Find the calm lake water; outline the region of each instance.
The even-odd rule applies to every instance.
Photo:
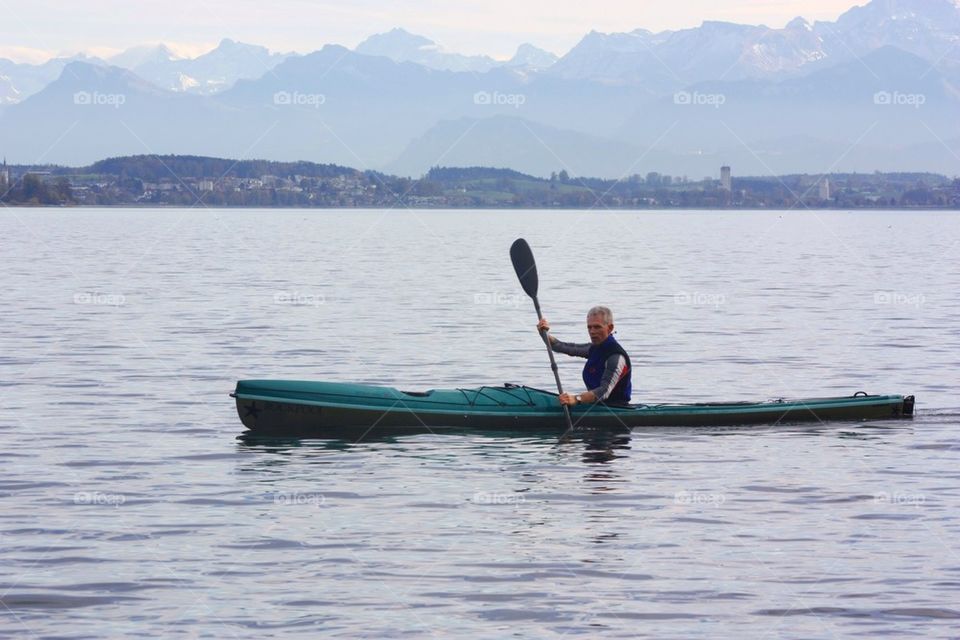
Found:
[[[513,637],[958,637],[960,612],[960,214],[920,212],[476,212],[0,209],[0,637]],[[549,388],[553,383],[531,305],[516,283],[507,248],[519,235],[528,238],[540,265],[541,303],[559,338],[585,340],[584,311],[601,302],[615,309],[619,338],[634,358],[636,399],[644,402],[759,399],[857,392],[917,394],[917,417],[911,421],[753,429],[651,430],[612,442],[422,435],[383,441],[246,443],[229,392],[241,378],[321,379],[390,384],[407,390],[514,382]],[[577,360],[562,359],[562,376],[579,389]]]

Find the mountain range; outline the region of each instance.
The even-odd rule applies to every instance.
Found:
[[[542,70],[551,66],[559,59],[556,55],[527,43],[520,46],[514,56],[506,62],[499,62],[488,56],[468,56],[446,51],[437,43],[425,37],[410,33],[400,28],[396,28],[386,33],[373,35],[359,44],[354,51],[362,54],[387,57],[398,62],[413,62],[433,69],[482,73],[500,66],[533,70]]]
[[[152,47],[128,50],[109,59],[109,64],[130,70],[147,80],[167,90],[204,94],[216,93],[232,86],[237,80],[262,76],[293,54],[272,53],[265,47],[241,43],[225,38],[212,51],[192,59],[179,57],[163,44]]]
[[[181,58],[165,45],[134,48],[105,60],[80,56],[30,66],[0,59],[0,152],[20,163],[50,162],[83,165],[105,156],[150,153],[168,153],[328,162],[418,176],[434,165],[509,167],[540,176],[564,169],[574,175],[609,177],[653,171],[700,178],[729,163],[741,174],[843,171],[914,170],[960,175],[960,6],[953,0],[876,0],[844,13],[837,21],[810,23],[798,17],[781,29],[709,21],[694,29],[660,32],[590,33],[562,57],[523,44],[509,61],[451,52],[427,38],[399,29],[369,37],[353,50],[330,44],[310,54],[274,53],[259,46],[224,40],[212,51],[196,58]]]

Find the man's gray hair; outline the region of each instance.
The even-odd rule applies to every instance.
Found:
[[[594,316],[599,316],[605,325],[613,324],[614,320],[612,310],[605,306],[594,306],[587,312],[587,318]]]

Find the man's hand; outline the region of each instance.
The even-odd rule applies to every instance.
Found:
[[[539,332],[548,334],[549,340],[551,345],[557,342],[557,338],[551,335],[549,335],[550,327],[549,323],[546,318],[541,318],[538,323],[537,328]]]
[[[559,395],[559,400],[561,405],[574,406],[578,404],[574,394],[564,393]]]
[[[580,403],[587,404],[592,404],[598,401],[597,396],[591,391],[580,392],[581,401],[578,403],[575,396],[577,394],[564,393],[559,396],[560,404],[571,406],[575,406]]]

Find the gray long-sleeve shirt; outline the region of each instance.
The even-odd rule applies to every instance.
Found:
[[[596,396],[598,401],[605,401],[619,382],[627,369],[627,360],[622,354],[614,353],[607,358],[602,378],[599,386],[588,390]],[[557,340],[550,343],[553,351],[576,357],[587,358],[591,343],[568,343]]]

